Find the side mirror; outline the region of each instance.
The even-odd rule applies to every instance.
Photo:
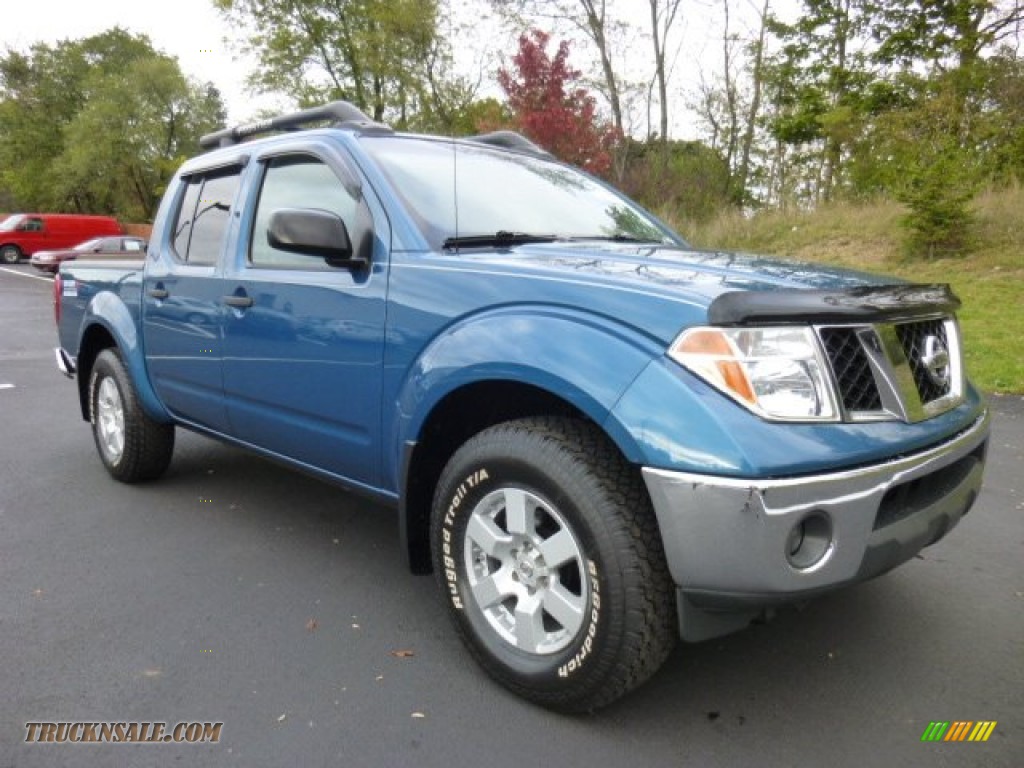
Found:
[[[297,254],[323,258],[330,266],[351,268],[363,266],[366,260],[355,255],[347,229],[342,219],[335,214],[319,209],[288,209],[275,210],[270,218],[267,234],[268,243],[275,248]]]

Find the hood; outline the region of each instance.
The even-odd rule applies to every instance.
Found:
[[[667,297],[675,296],[707,306],[719,295],[730,291],[833,290],[902,283],[896,279],[808,263],[753,255],[662,246],[580,241],[581,242],[532,244],[485,252],[461,252],[459,258],[494,267],[507,266],[515,269],[576,276],[585,281],[629,283],[634,287]]]

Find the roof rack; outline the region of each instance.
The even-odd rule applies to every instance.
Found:
[[[521,134],[510,130],[500,130],[484,134],[468,137],[468,141],[515,150],[543,157],[553,157],[550,153]]]
[[[292,131],[312,124],[332,121],[335,126],[346,126],[379,132],[391,132],[391,128],[384,124],[373,121],[357,107],[347,101],[335,101],[320,106],[251,123],[227,128],[202,136],[199,143],[202,149],[233,146],[246,138],[275,131]]]

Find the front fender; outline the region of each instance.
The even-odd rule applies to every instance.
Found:
[[[121,297],[111,291],[101,291],[89,300],[82,318],[79,336],[82,341],[79,352],[79,358],[87,351],[86,344],[97,328],[101,328],[113,339],[134,386],[136,395],[142,408],[151,418],[162,423],[171,423],[173,419],[164,407],[150,384],[145,364],[144,352],[138,328],[138,321]],[[79,359],[79,368],[85,380],[87,375]],[[88,387],[88,381],[82,380],[81,387]],[[87,367],[91,371],[91,359]]]
[[[465,318],[445,330],[426,347],[408,369],[397,395],[397,416],[391,432],[391,445],[400,447],[417,439],[432,410],[449,394],[467,385],[490,381],[523,383],[546,391],[567,402],[599,424],[603,423],[611,409],[639,373],[662,351],[654,340],[610,323],[608,319],[565,308],[517,305]],[[641,455],[629,433],[620,432],[620,449],[632,461]],[[397,482],[400,469],[400,450],[394,450],[386,459],[386,473]]]

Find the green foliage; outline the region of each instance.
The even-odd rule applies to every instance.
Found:
[[[10,193],[15,208],[110,213],[131,219],[151,219],[166,182],[183,159],[198,150],[198,137],[223,123],[224,113],[219,93],[210,85],[187,81],[176,61],[154,50],[148,38],[117,29],[77,41],[64,41],[52,46],[37,44],[26,54],[11,50],[0,58],[0,186]]]
[[[730,205],[729,190],[730,175],[728,165],[721,154],[698,141],[670,141],[665,143],[656,139],[646,142],[628,141],[626,147],[628,160],[621,186],[625,192],[649,208],[670,219],[688,224],[705,221]]]
[[[437,0],[213,0],[214,4],[243,37],[242,49],[255,55],[260,64],[249,80],[254,89],[285,93],[305,106],[338,99],[350,101],[378,121],[387,120],[404,127],[412,116],[423,111],[432,98],[444,96],[437,86],[442,54],[439,48]]]
[[[907,182],[898,195],[898,199],[907,205],[909,211],[901,222],[907,233],[905,243],[908,256],[937,258],[963,255],[969,250],[972,224],[972,218],[969,205],[975,190],[964,181],[966,173],[964,158],[958,153],[951,151],[946,154],[918,164],[909,174]]]

